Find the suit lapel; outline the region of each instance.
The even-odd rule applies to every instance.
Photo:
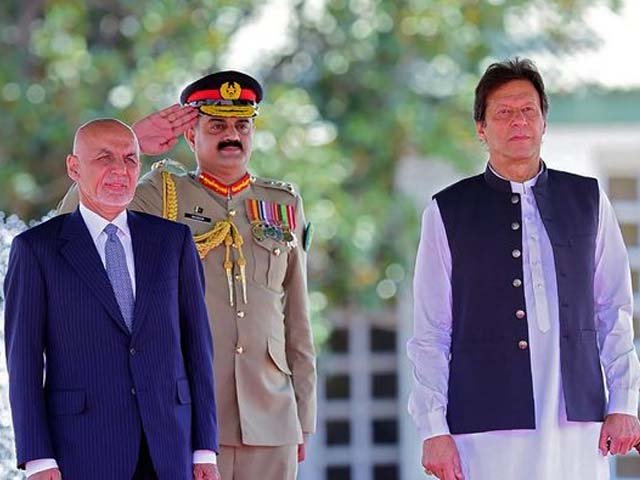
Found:
[[[156,275],[160,258],[162,252],[158,245],[158,239],[162,232],[156,230],[153,225],[146,221],[144,217],[134,212],[128,211],[128,222],[131,234],[135,268],[136,288],[136,298],[134,310],[133,330],[132,335],[136,335],[140,330],[145,320],[153,286],[157,280]]]
[[[78,209],[77,209],[67,217],[60,234],[60,243],[59,250],[62,255],[87,285],[97,299],[104,307],[110,316],[125,333],[129,333],[114,295],[112,287],[93,241]]]

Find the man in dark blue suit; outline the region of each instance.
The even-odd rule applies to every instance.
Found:
[[[213,377],[213,349],[205,305],[202,267],[187,226],[126,209],[134,193],[140,170],[138,143],[131,129],[115,119],[89,121],[76,132],[73,153],[67,157],[67,173],[78,185],[81,205],[75,212],[54,218],[14,238],[5,283],[5,335],[10,391],[18,464],[32,480],[113,480],[118,479],[157,480],[220,479],[215,462],[218,448]]]

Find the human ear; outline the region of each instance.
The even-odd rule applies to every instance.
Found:
[[[192,152],[195,152],[195,129],[193,126],[184,131],[184,137]]]
[[[77,182],[80,176],[79,173],[79,165],[78,158],[72,154],[68,154],[66,158],[67,175],[75,182]]]
[[[486,134],[485,136],[486,123],[483,119],[482,121],[476,121],[476,131],[478,139],[483,143],[486,143]]]

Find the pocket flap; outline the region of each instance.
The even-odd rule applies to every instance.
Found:
[[[270,238],[266,238],[261,240],[259,240],[253,236],[253,244],[261,247],[271,253],[274,249],[279,248],[286,249],[286,245],[283,243],[276,240]]]
[[[595,232],[591,233],[573,233],[569,239],[569,245],[577,245],[587,243],[591,243],[595,242],[596,237],[596,233]]]
[[[181,379],[177,381],[177,396],[179,404],[190,404],[191,402],[190,388],[189,383],[187,379]]]
[[[268,353],[272,360],[278,368],[280,370],[287,375],[291,375],[292,373],[290,369],[286,360],[285,346],[284,342],[280,340],[273,337],[268,337]]]
[[[156,281],[151,284],[151,290],[156,291],[174,290],[178,288],[178,276],[172,276],[174,277],[161,279]]]
[[[69,391],[50,391],[48,395],[48,410],[53,415],[74,415],[82,413],[85,409],[86,401],[86,395],[84,390],[71,390]]]

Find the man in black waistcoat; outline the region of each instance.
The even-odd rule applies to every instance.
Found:
[[[490,65],[476,88],[474,115],[478,137],[490,153],[485,173],[461,181],[436,194],[424,214],[414,280],[415,317],[414,335],[408,342],[408,354],[413,365],[414,385],[408,406],[423,441],[422,463],[426,473],[445,480],[554,479],[608,480],[607,454],[625,454],[640,441],[640,423],[637,418],[640,365],[634,348],[631,316],[633,301],[627,252],[610,203],[594,179],[549,169],[539,156],[549,107],[543,81],[532,61],[516,59]]]

